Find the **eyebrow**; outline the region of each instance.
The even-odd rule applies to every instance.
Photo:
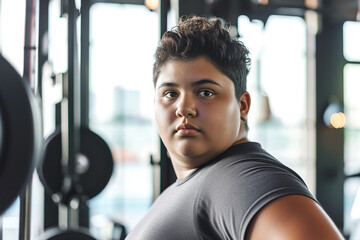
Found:
[[[197,86],[205,84],[212,84],[222,87],[220,84],[212,80],[208,79],[202,79],[204,80],[200,80],[195,82],[190,85],[193,86]]]
[[[212,84],[222,87],[220,84],[212,80],[208,79],[204,79],[197,81],[191,84],[192,87],[206,84]],[[159,89],[163,87],[178,87],[179,85],[175,83],[169,82],[164,82],[163,84],[162,82],[158,88]]]

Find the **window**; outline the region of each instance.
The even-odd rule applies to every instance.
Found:
[[[360,48],[359,44],[360,38],[360,23],[348,21],[343,25],[344,52],[344,56],[347,61],[352,63],[346,64],[344,68],[344,109],[347,120],[346,127],[344,133],[344,171],[346,176],[352,175],[355,177],[350,177],[345,180],[344,187],[344,232],[352,237],[349,239],[358,239],[360,236],[360,193],[360,148],[360,108],[359,104],[360,100],[360,96],[358,92],[360,88]]]
[[[344,33],[343,38],[344,56],[346,60],[351,61],[360,61],[360,44],[359,46],[360,38],[360,26],[359,22],[348,21],[344,23],[343,29]]]
[[[119,221],[126,226],[128,231],[141,219],[153,202],[153,169],[150,163],[150,156],[158,154],[159,148],[159,140],[153,116],[153,92],[152,73],[153,57],[159,38],[158,13],[149,11],[144,5],[108,4],[98,3],[91,7],[90,18],[90,111],[89,121],[90,128],[102,137],[109,145],[112,151],[115,162],[113,175],[107,186],[100,194],[90,201],[91,224],[95,232],[104,228],[104,217]]]
[[[306,25],[304,19],[297,17],[271,15],[265,25],[257,20],[250,21],[246,16],[239,16],[239,30],[240,38],[249,49],[251,54],[252,64],[248,80],[248,90],[252,98],[252,104],[249,115],[249,140],[261,142],[262,146],[281,161],[296,171],[304,180],[313,192],[314,182],[314,157],[308,149],[309,134],[315,126],[309,127],[307,109],[307,78],[306,55],[307,51],[306,36]]]
[[[345,172],[346,175],[350,175],[360,173],[360,153],[359,149],[360,139],[360,108],[359,104],[360,100],[360,96],[358,91],[360,90],[360,64],[347,64],[344,69],[344,97],[345,113],[347,117],[347,121],[345,131]]]

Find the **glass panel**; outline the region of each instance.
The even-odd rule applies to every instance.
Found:
[[[360,129],[345,128],[345,132],[344,151],[344,171],[346,175],[350,175],[360,173],[360,152],[359,148],[360,144]]]
[[[106,189],[99,195],[90,201],[91,223],[94,231],[101,231],[104,227],[104,214],[107,219],[116,219],[126,226],[129,232],[147,211],[153,201],[153,182],[152,167],[150,163],[150,154],[157,154],[159,148],[158,144],[159,140],[153,117],[153,94],[152,73],[153,57],[158,41],[159,34],[157,13],[149,11],[145,6],[120,4],[96,4],[91,8],[90,21],[90,127],[107,141],[113,153],[115,164],[113,175]]]
[[[11,207],[6,210],[2,216],[0,216],[0,222],[2,219],[2,226],[3,230],[2,235],[2,239],[19,239],[19,220],[20,202],[18,197],[17,200],[13,203]]]
[[[351,61],[360,61],[360,22],[350,21],[348,21],[344,23],[343,30],[343,36],[344,42],[343,40],[344,48],[344,56],[346,60]]]
[[[270,105],[273,117],[283,124],[289,126],[295,126],[305,122],[306,118],[305,110],[306,102],[305,100],[306,96],[305,90],[306,84],[306,28],[304,20],[297,17],[271,16],[268,21],[265,27],[265,38],[263,50],[261,58],[261,67],[260,78],[262,89],[268,94],[271,99]]]
[[[360,148],[359,150],[360,142],[360,105],[359,107],[360,97],[358,93],[360,87],[360,64],[346,64],[344,68],[344,110],[347,119],[346,126],[344,130],[344,171],[346,175],[360,174]],[[360,239],[360,178],[356,177],[357,178],[351,178],[345,181],[344,188],[344,230],[346,234],[351,236],[349,240]],[[344,27],[344,35],[345,33],[345,25]]]
[[[58,1],[54,0],[49,2],[49,25],[48,36],[49,46],[48,59],[51,64],[51,72],[55,74],[62,73],[66,73],[68,66],[67,58],[68,54],[68,50],[67,45],[68,43],[67,18],[60,16],[61,10],[61,6]]]
[[[255,20],[251,21],[245,16],[239,16],[239,33],[243,42],[250,50],[252,61],[252,65],[248,80],[248,90],[252,98],[252,104],[249,115],[249,138],[253,141],[259,141],[263,147],[280,160],[300,174],[311,188],[314,184],[312,174],[314,163],[314,156],[309,156],[307,149],[308,135],[306,102],[307,95],[306,90],[306,24],[302,18],[297,17],[272,15],[269,18],[265,26],[262,22]]]
[[[360,178],[352,178],[346,180],[344,184],[344,231],[346,235],[351,235],[350,240],[360,239]]]
[[[360,173],[360,148],[359,150],[360,142],[360,108],[359,104],[360,100],[360,96],[358,92],[360,88],[360,65],[356,64],[347,64],[344,69],[344,110],[346,115],[347,121],[345,131],[345,152],[344,161],[345,159],[344,168],[345,174],[349,175],[357,173]]]
[[[344,95],[345,111],[347,118],[346,127],[360,129],[360,93],[359,95],[360,87],[360,64],[346,64],[344,70]]]
[[[24,39],[25,31],[24,33],[25,25],[25,1],[1,0],[0,17],[1,17],[0,24],[1,22],[0,31],[0,51],[3,56],[9,61],[18,72],[22,75],[23,70],[24,56]]]

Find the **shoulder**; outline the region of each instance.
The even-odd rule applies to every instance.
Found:
[[[225,204],[226,209],[230,206],[226,204],[234,204],[235,208],[240,204],[249,215],[248,208],[252,208],[249,217],[254,215],[253,211],[257,211],[263,206],[274,199],[278,198],[282,196],[291,194],[304,195],[312,197],[301,177],[292,170],[284,165],[267,153],[258,145],[246,145],[240,144],[235,148],[231,149],[232,151],[227,154],[223,155],[221,159],[210,168],[204,180],[201,190],[201,195],[214,204]],[[228,196],[227,201],[224,201],[224,196]],[[238,154],[239,150],[244,154]]]
[[[291,239],[295,240],[306,239],[311,240],[324,239],[333,240],[343,239],[343,238],[331,220],[321,207],[313,199],[299,195],[288,195],[274,200],[268,204],[260,211],[256,215],[248,229],[246,240],[251,240],[282,239]]]
[[[200,209],[207,213],[202,215],[202,221],[212,220],[214,222],[213,226],[224,226],[223,222],[217,222],[221,220],[232,227],[235,235],[242,239],[245,235],[246,230],[254,217],[266,206],[288,195],[301,195],[308,196],[308,199],[314,202],[312,194],[310,193],[301,177],[289,168],[282,164],[277,160],[258,146],[250,145],[242,145],[246,147],[251,147],[251,149],[240,149],[242,154],[239,154],[239,149],[223,156],[222,159],[212,166],[207,175],[203,184],[199,197],[198,206],[206,206]],[[218,231],[232,232],[227,229],[223,229]],[[227,219],[232,220],[228,223],[226,223]]]
[[[234,146],[224,154],[221,157],[210,169],[204,182],[205,183],[204,188],[211,191],[232,191],[236,190],[240,191],[239,193],[250,192],[260,196],[270,191],[278,190],[280,191],[286,188],[292,188],[305,189],[307,193],[307,186],[299,175],[262,149],[259,144],[250,142]],[[298,193],[304,193],[303,191]]]

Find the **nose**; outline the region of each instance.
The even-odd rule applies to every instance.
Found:
[[[184,96],[184,94],[182,97],[178,99],[178,103],[176,111],[176,116],[180,118],[183,117],[196,117],[197,115],[197,111],[195,101],[188,96]]]

